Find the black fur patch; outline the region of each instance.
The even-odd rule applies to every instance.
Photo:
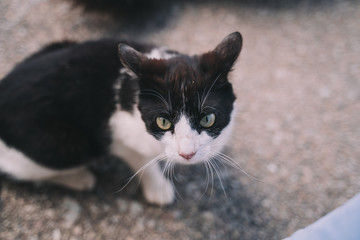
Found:
[[[77,166],[106,154],[110,143],[110,136],[108,126],[108,121],[115,108],[115,93],[113,88],[115,80],[119,78],[119,70],[121,66],[117,53],[118,40],[100,40],[79,44],[72,42],[65,42],[52,44],[29,57],[19,64],[5,78],[0,81],[0,138],[9,146],[19,150],[39,164],[52,168],[61,169]],[[137,83],[128,79],[122,81],[122,88],[120,93],[121,107],[130,112],[133,108]],[[126,42],[140,51],[148,52],[152,49],[152,45],[143,45]]]
[[[138,84],[136,80],[132,79],[132,77],[126,74],[125,73],[121,80],[121,87],[119,93],[119,97],[121,108],[122,109],[126,111],[132,112],[136,103],[138,89]]]

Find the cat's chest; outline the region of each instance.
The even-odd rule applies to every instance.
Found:
[[[112,139],[111,150],[113,152],[122,148],[129,148],[135,150],[139,153],[145,156],[153,157],[163,152],[163,147],[161,143],[148,133],[146,129],[145,124],[141,118],[141,114],[137,108],[132,112],[118,110],[113,113],[109,121],[109,125],[111,132]]]

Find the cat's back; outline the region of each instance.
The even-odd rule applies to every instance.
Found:
[[[64,80],[77,72],[84,73],[97,70],[99,72],[102,70],[111,70],[112,73],[116,72],[120,65],[117,55],[117,46],[118,42],[114,40],[101,40],[97,41],[91,41],[83,43],[67,42],[60,42],[51,44],[30,56],[15,66],[15,68],[6,76],[0,81],[0,88],[2,92],[11,86],[15,87],[18,83],[26,84],[30,84],[41,81],[51,81],[53,84],[57,78],[53,78],[59,76]],[[51,80],[47,80],[52,77],[53,77]]]
[[[11,72],[0,81],[0,125],[4,123],[7,119],[21,119],[30,121],[51,119],[69,117],[80,119],[82,115],[91,114],[90,112],[85,112],[92,110],[94,115],[97,110],[97,105],[102,104],[107,111],[111,111],[112,94],[113,83],[118,76],[121,65],[117,55],[117,49],[118,41],[114,40],[99,40],[82,43],[66,42],[54,43],[46,47],[27,58],[16,66]]]
[[[118,76],[121,65],[117,50],[119,42],[129,44],[139,51],[144,52],[149,52],[154,47],[150,45],[115,39],[101,39],[99,40],[89,41],[82,43],[78,43],[67,41],[53,43],[45,47],[27,58],[15,66],[15,68],[0,81],[0,106],[6,102],[22,101],[18,97],[22,99],[36,95],[41,95],[50,90],[52,94],[61,94],[82,89],[82,93],[85,94],[87,90],[96,89],[103,87],[111,88],[114,81]]]

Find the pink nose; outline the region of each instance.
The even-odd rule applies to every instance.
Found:
[[[179,153],[180,156],[187,160],[190,160],[195,154],[195,152],[193,152],[189,154]]]

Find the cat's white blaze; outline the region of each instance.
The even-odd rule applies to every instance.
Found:
[[[38,164],[26,156],[21,152],[13,148],[9,147],[0,139],[0,171],[2,171],[9,174],[15,178],[21,180],[41,180],[59,175],[60,174],[67,174],[72,172],[75,170],[66,170],[62,171],[54,170],[44,167]]]
[[[196,153],[196,152],[199,147],[200,141],[199,134],[191,128],[188,119],[184,116],[182,116],[179,121],[175,126],[175,138],[179,155],[190,155]]]

